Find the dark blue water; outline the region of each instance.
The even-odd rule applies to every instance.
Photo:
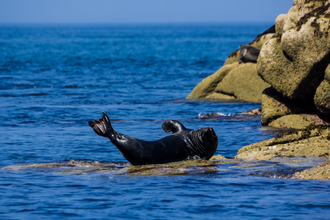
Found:
[[[262,128],[259,117],[236,117],[231,115],[260,107],[261,104],[233,102],[224,103],[196,102],[184,100],[199,82],[222,66],[226,58],[243,43],[249,43],[261,32],[267,29],[271,24],[229,25],[201,25],[77,26],[0,26],[0,33],[0,168],[20,164],[67,162],[71,160],[87,160],[126,165],[127,161],[109,140],[96,135],[88,125],[88,120],[101,118],[101,111],[106,111],[113,122],[113,127],[119,132],[145,140],[156,140],[166,135],[160,127],[164,120],[173,119],[181,121],[187,128],[213,127],[219,138],[218,154],[229,157],[234,156],[241,147],[273,137],[275,133]],[[187,219],[257,219],[325,219],[330,218],[330,182],[279,179],[255,175],[246,170],[227,167],[216,172],[207,174],[164,176],[139,176],[121,175],[111,172],[100,172],[84,175],[71,175],[55,172],[39,172],[32,170],[17,171],[4,169],[0,170],[0,219]],[[198,113],[219,112],[226,115],[212,120],[198,119]]]

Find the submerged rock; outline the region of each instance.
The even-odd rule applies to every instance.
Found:
[[[245,112],[239,114],[243,115],[261,115],[262,113],[262,108],[257,108],[259,109],[249,110]]]
[[[96,161],[81,161],[77,160],[66,163],[37,164],[23,165],[17,165],[1,168],[2,170],[19,171],[48,172],[52,172],[58,175],[85,175],[102,176],[102,179],[108,179],[107,176],[110,178],[124,176],[129,176],[133,177],[138,176],[158,176],[206,174],[218,176],[216,175],[235,175],[262,176],[274,178],[285,178],[297,172],[311,167],[324,160],[320,159],[296,158],[275,159],[267,161],[248,161],[233,159],[226,159],[220,155],[216,155],[210,161],[202,160],[189,160],[171,163],[135,166],[130,166],[129,164],[111,163],[107,163]]]
[[[202,160],[187,160],[183,161],[163,164],[144,165],[138,166],[130,166],[126,168],[126,174],[131,175],[155,176],[172,175],[177,175],[196,174],[211,173],[216,172],[219,170],[214,166],[220,163],[222,163],[221,162]],[[229,163],[227,162],[223,162],[224,163]]]
[[[32,170],[42,172],[53,172],[71,175],[88,175],[100,173],[106,173],[116,175],[136,175],[147,176],[151,175],[153,176],[176,175],[199,174],[217,172],[219,171],[218,165],[227,164],[234,164],[239,162],[236,160],[228,160],[220,155],[212,157],[212,160],[202,160],[198,159],[194,160],[188,160],[163,164],[159,164],[132,166],[126,162],[125,164],[119,163],[106,163],[98,161],[74,160],[68,162],[37,164],[15,165],[6,167],[1,169],[8,170],[13,170],[17,171],[24,170]]]

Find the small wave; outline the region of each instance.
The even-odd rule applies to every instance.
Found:
[[[231,116],[231,114],[226,115],[226,114],[219,112],[215,112],[211,113],[207,113],[205,114],[199,113],[198,115],[198,119],[208,119],[220,117],[224,117]]]
[[[0,94],[0,97],[32,97],[37,96],[35,97],[42,96],[47,96],[50,94],[46,93],[31,93],[27,94]]]
[[[63,86],[62,88],[67,89],[74,89],[87,88],[86,86],[71,85],[65,85],[67,86]]]

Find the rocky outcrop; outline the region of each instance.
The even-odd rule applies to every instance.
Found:
[[[276,128],[302,130],[307,128],[320,125],[323,125],[327,126],[328,124],[317,115],[311,114],[290,114],[292,115],[287,115],[279,118],[269,123],[269,126]]]
[[[262,124],[266,125],[279,126],[282,124],[285,128],[290,122],[292,127],[303,129],[311,125],[309,122],[313,122],[315,118],[319,118],[326,119],[330,112],[330,73],[330,69],[329,65],[330,61],[330,1],[317,1],[295,0],[294,4],[287,14],[278,16],[275,23],[276,34],[262,46],[257,62],[258,74],[265,81],[272,86],[263,92],[262,99]],[[307,119],[305,114],[315,114],[312,118]],[[292,114],[304,114],[304,116],[286,116]],[[292,119],[296,120],[298,126],[293,126]],[[277,119],[283,117],[282,120]]]
[[[221,77],[213,76],[210,88],[204,84],[203,93],[193,93],[187,98],[211,98],[215,100],[231,99],[262,103],[262,114],[261,118],[262,124],[278,128],[296,130],[296,132],[276,137],[272,139],[246,146],[239,150],[235,158],[246,160],[270,160],[276,158],[313,157],[330,158],[330,132],[329,128],[330,116],[330,2],[325,0],[294,0],[294,4],[287,14],[278,15],[275,24],[275,33],[262,35],[248,45],[260,49],[257,63],[240,63],[240,57],[244,56],[244,51],[237,50],[230,55],[219,72],[227,72]],[[308,170],[295,173],[291,178],[316,179],[330,180],[330,161]],[[194,89],[201,88],[203,82]],[[258,76],[254,75],[256,67]]]
[[[274,34],[271,31],[267,32],[268,30],[266,32],[258,36],[255,40],[248,44],[247,45],[260,49],[262,49],[261,48],[265,42],[272,38]],[[240,58],[240,54],[241,50],[239,49],[230,54],[230,55],[227,59],[224,64],[224,66],[230,64],[237,62],[239,62]]]
[[[290,176],[291,179],[305,179],[324,180],[330,180],[330,160],[328,160],[326,161],[321,163],[317,165],[317,166],[310,169],[305,170],[301,172],[297,172]]]
[[[204,79],[195,87],[191,93],[187,98],[187,99],[198,98],[205,98],[213,93],[218,84],[222,81],[229,72],[239,66],[238,62],[237,62],[225,66],[221,68],[216,72],[208,77]],[[235,98],[233,97],[227,97],[233,99]]]
[[[259,53],[259,49],[262,47],[263,43],[270,39],[274,35],[269,33],[260,36],[249,44],[240,47],[246,52],[246,48],[253,51],[252,57],[248,57],[245,53],[243,57],[240,50],[234,51],[228,58],[222,67],[218,71],[206,78],[196,86],[187,98],[188,99],[206,99],[216,101],[222,101],[233,100],[253,102],[261,103],[261,94],[264,89],[270,86],[270,85],[261,79],[257,72],[257,65],[254,60],[255,55],[256,57],[255,50]],[[240,61],[240,56],[242,57],[245,62]]]
[[[315,122],[317,124],[330,122],[330,2],[325,0],[294,0],[294,4],[287,14],[278,15],[275,25],[251,43],[241,46],[241,50],[234,51],[228,58],[222,67],[214,74],[208,77],[198,84],[187,99],[202,98],[216,101],[235,100],[262,103],[262,124],[278,127],[286,128],[305,129]],[[258,57],[256,65],[254,57]]]
[[[269,84],[265,82],[258,76],[257,71],[257,67],[255,63],[240,63],[236,62],[231,64],[226,65],[219,69],[217,72],[206,78],[200,83],[198,84],[187,98],[188,99],[198,98],[201,99],[206,99],[218,101],[231,100],[235,100],[253,102],[261,102],[261,94],[263,90],[269,86]]]
[[[293,114],[297,114],[302,112],[306,113],[311,114],[315,113],[317,111],[315,106],[313,105],[307,105],[306,106],[304,102],[294,101],[289,99],[283,96],[283,94],[282,94],[271,87],[269,87],[262,92],[262,115],[261,119],[263,125],[267,125],[274,120],[280,117],[287,115]]]
[[[237,159],[252,160],[269,160],[274,158],[291,157],[320,157],[329,158],[330,150],[330,130],[323,127],[319,127],[311,130],[300,131],[293,133],[280,136],[264,141],[250,145],[244,147],[239,150],[235,158]]]
[[[325,78],[318,87],[315,94],[314,99],[314,103],[321,113],[329,115],[330,113],[330,66],[329,64],[325,72]]]
[[[262,92],[265,88],[269,87],[269,84],[265,82],[258,76],[257,72],[257,68],[256,64],[252,63],[241,63],[235,68],[229,72],[217,86],[214,91],[214,93],[227,94],[233,96],[237,100],[241,101],[256,102],[261,102],[261,96]]]

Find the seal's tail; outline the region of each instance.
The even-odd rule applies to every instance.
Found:
[[[109,137],[109,135],[108,134],[113,131],[113,129],[111,125],[110,121],[106,113],[104,111],[103,114],[102,119],[91,121],[88,122],[90,126],[91,127],[92,127],[95,133],[101,136],[105,137]]]

